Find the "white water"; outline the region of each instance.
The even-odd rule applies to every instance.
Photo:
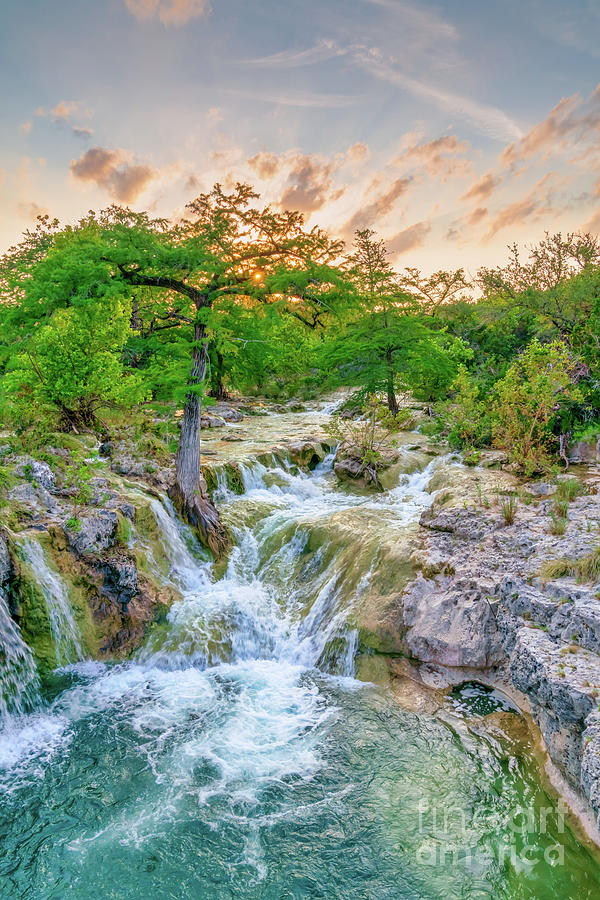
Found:
[[[2,588],[0,588],[0,722],[4,722],[10,715],[21,715],[33,707],[39,700],[39,682],[36,666],[31,649],[24,642],[18,626],[11,616]]]
[[[214,582],[209,564],[199,561],[190,550],[191,536],[176,517],[168,499],[149,501],[172,569],[169,575],[184,597],[172,606],[166,623],[134,660],[117,666],[83,663],[68,667],[79,683],[63,692],[46,711],[22,718],[20,732],[0,736],[0,783],[11,787],[40,776],[51,758],[68,753],[74,729],[91,717],[111,714],[111,727],[131,729],[139,736],[138,750],[147,760],[159,789],[129,806],[127,818],[116,817],[106,834],[88,836],[85,840],[143,841],[165,822],[179,817],[192,792],[200,806],[216,796],[226,798],[228,806],[256,803],[268,784],[291,778],[311,779],[321,766],[320,747],[336,709],[323,698],[312,674],[319,668],[348,680],[353,674],[359,636],[347,619],[369,583],[371,571],[364,571],[350,599],[342,567],[326,543],[308,554],[311,527],[338,513],[363,507],[386,517],[401,529],[434,499],[425,490],[439,460],[432,461],[424,472],[412,475],[386,496],[362,497],[336,489],[331,456],[313,474],[293,474],[284,467],[255,464],[241,467],[246,494],[223,498],[229,514],[257,504],[264,509],[256,524],[234,526],[236,543],[224,576]],[[40,545],[27,538],[21,546],[45,597],[61,661],[67,663],[81,657],[80,644],[64,584],[48,566]],[[260,871],[260,840],[249,832],[248,854]],[[206,785],[196,786],[198,765],[207,768]],[[206,728],[187,737],[191,722],[206,721]]]
[[[48,565],[43,549],[39,543],[31,538],[23,538],[20,543],[24,558],[31,570],[32,575],[45,601],[55,648],[56,658],[60,666],[80,660],[83,656],[80,633],[75,621],[66,585],[61,576]]]

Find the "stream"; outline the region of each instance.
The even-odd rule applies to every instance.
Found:
[[[414,713],[400,705],[389,688],[356,680],[356,657],[360,647],[360,608],[383,591],[393,572],[383,572],[386,546],[402,547],[415,532],[421,511],[433,501],[427,489],[436,470],[459,463],[435,457],[383,495],[371,496],[336,485],[332,454],[307,475],[274,457],[272,465],[250,461],[242,467],[244,494],[233,494],[222,479],[216,491],[220,509],[236,540],[226,571],[215,579],[210,564],[164,498],[150,501],[171,569],[168,578],[182,594],[133,660],[113,665],[80,659],[66,592],[32,537],[23,549],[46,587],[65,661],[31,713],[18,703],[5,708],[0,736],[0,897],[23,900],[153,898],[299,898],[398,898],[414,900],[596,898],[600,895],[600,860],[566,823],[529,744],[519,739],[521,716],[500,696],[482,701],[473,685],[448,697],[436,714]],[[14,661],[29,686],[36,682],[29,657],[11,632]],[[0,602],[0,626],[8,615]]]

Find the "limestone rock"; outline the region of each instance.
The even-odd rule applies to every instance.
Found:
[[[111,547],[114,543],[118,527],[118,517],[116,512],[112,510],[100,510],[84,516],[80,520],[79,530],[67,529],[68,543],[77,554],[98,553]]]

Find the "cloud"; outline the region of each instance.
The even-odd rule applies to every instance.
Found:
[[[218,123],[222,121],[224,117],[222,109],[219,107],[211,107],[208,112],[207,115],[208,120],[214,123]]]
[[[88,127],[82,126],[72,126],[72,133],[77,137],[86,138],[90,138],[94,133],[92,129]]]
[[[41,106],[36,109],[36,116],[49,118],[55,122],[65,122],[77,116],[86,118],[90,116],[90,111],[82,101],[66,101],[64,100],[57,103],[55,107],[48,110]]]
[[[488,240],[501,230],[509,226],[522,225],[529,219],[536,221],[545,215],[555,212],[552,200],[552,181],[555,175],[550,172],[541,178],[526,196],[506,206],[495,215],[489,230],[484,239]]]
[[[594,214],[590,220],[584,225],[584,232],[590,232],[595,233],[600,235],[600,208]]]
[[[475,182],[460,199],[464,201],[474,200],[480,202],[489,198],[493,193],[502,180],[499,176],[492,173],[487,173]]]
[[[283,176],[279,205],[287,209],[295,209],[309,214],[323,207],[326,203],[336,201],[344,192],[345,188],[333,189],[333,176],[343,162],[343,156],[337,156],[330,160],[325,159],[315,154],[305,154],[298,152],[293,152],[279,156],[271,152],[262,151],[247,161],[249,167],[262,179],[268,181]],[[355,151],[356,145],[347,152]]]
[[[256,172],[260,178],[267,179],[273,178],[280,170],[284,163],[283,158],[271,152],[260,152],[248,160],[248,164],[252,170]]]
[[[310,65],[339,56],[345,55],[348,51],[340,47],[333,40],[321,40],[313,47],[302,50],[288,49],[263,57],[241,60],[239,64],[248,66],[279,69],[284,68],[292,68]]]
[[[401,177],[394,180],[388,189],[379,195],[371,202],[357,210],[348,222],[343,226],[343,232],[347,235],[353,235],[355,231],[376,225],[380,219],[385,218],[392,210],[397,200],[407,192],[413,181],[412,177]],[[377,185],[374,181],[371,186],[371,190]]]
[[[420,33],[429,41],[456,41],[460,36],[455,26],[445,20],[434,10],[411,4],[402,0],[366,0],[371,4],[382,8],[400,18],[405,29],[410,29],[414,32]]]
[[[319,94],[296,94],[251,92],[234,90],[227,91],[243,98],[269,103],[306,108],[345,108],[356,104],[360,98],[354,95],[317,93]]]
[[[368,145],[362,142],[358,142],[348,148],[346,155],[347,160],[352,163],[363,162],[369,159],[370,155],[370,151]]]
[[[286,209],[296,209],[302,212],[309,213],[321,208],[328,202],[334,202],[344,193],[344,187],[332,192],[332,175],[336,168],[335,163],[322,163],[317,157],[308,155],[299,155],[290,169],[287,180],[287,186],[282,195],[280,205]]]
[[[208,0],[125,0],[126,8],[140,21],[149,21],[157,18],[164,26],[172,25],[179,27],[187,24],[190,20],[208,15],[212,9]]]
[[[32,121],[29,120],[24,122],[19,125],[19,129],[22,133],[26,135],[30,133],[33,125]]]
[[[98,147],[93,147],[83,153],[79,159],[71,161],[70,170],[73,176],[81,181],[92,182],[107,191],[112,198],[119,202],[129,203],[135,201],[151,181],[157,177],[158,172],[147,165],[130,162],[130,155],[127,151],[119,149],[114,150]]]
[[[19,202],[17,205],[17,211],[21,216],[31,222],[35,222],[39,216],[49,215],[49,210],[32,201],[33,202]]]
[[[426,238],[431,230],[431,224],[427,221],[421,221],[399,232],[393,237],[386,242],[389,253],[393,255],[397,256],[416,248],[423,246]]]
[[[452,135],[446,135],[425,143],[412,145],[399,157],[394,161],[396,165],[414,165],[424,170],[432,177],[442,177],[444,180],[451,175],[462,175],[471,170],[471,162],[460,158],[470,149],[470,144]]]
[[[520,139],[522,134],[517,124],[507,114],[497,107],[481,103],[466,97],[421,81],[383,61],[379,51],[359,51],[356,57],[358,62],[375,77],[397,87],[402,88],[410,93],[439,107],[444,111],[459,115],[487,136],[503,141]]]
[[[600,84],[585,102],[578,93],[561,99],[544,119],[532,127],[519,141],[511,143],[501,154],[501,162],[506,166],[513,166],[517,163],[540,154],[548,155],[571,144],[588,143],[597,143],[600,126]]]

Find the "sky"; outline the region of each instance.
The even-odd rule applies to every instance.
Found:
[[[115,202],[163,216],[182,216],[186,203],[218,182],[229,188],[239,181],[253,184],[265,202],[303,211],[309,225],[318,224],[350,243],[356,228],[372,228],[386,240],[395,266],[418,266],[426,272],[463,266],[473,274],[480,265],[503,264],[509,243],[532,244],[550,232],[600,229],[600,0],[440,0],[436,4],[415,0],[125,0],[1,0],[0,17],[0,253],[46,212],[66,223]]]

